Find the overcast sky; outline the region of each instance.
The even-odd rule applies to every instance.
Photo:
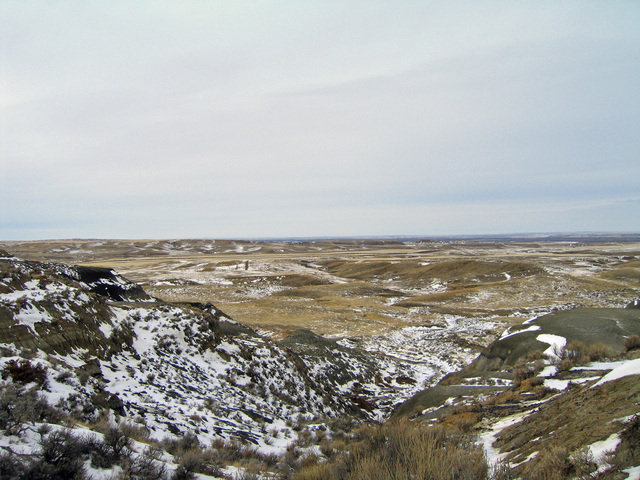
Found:
[[[81,238],[233,238],[386,235],[414,235],[594,231],[640,231],[640,1],[624,1],[308,1],[117,1],[0,1],[0,189],[0,239]]]

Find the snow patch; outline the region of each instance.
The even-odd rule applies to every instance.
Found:
[[[524,412],[506,417],[500,420],[493,425],[489,431],[484,433],[479,436],[479,443],[483,446],[489,466],[494,466],[500,462],[508,453],[500,453],[499,450],[493,447],[497,435],[503,430],[524,420],[532,412]]]
[[[611,436],[604,440],[596,442],[588,446],[589,449],[595,461],[599,467],[598,472],[604,471],[609,466],[604,460],[605,454],[611,451],[615,451],[621,440],[618,434],[612,434]]]
[[[627,361],[620,366],[614,369],[606,375],[599,381],[591,387],[596,387],[608,382],[612,381],[628,376],[636,375],[640,375],[640,357],[638,359]]]
[[[625,469],[621,471],[625,473],[628,475],[626,479],[627,480],[640,480],[640,466],[635,466],[637,467],[633,467],[626,469]]]
[[[500,338],[500,340],[519,334],[520,334],[531,331],[536,331],[541,330],[541,326],[533,325],[523,330],[520,330],[513,332],[510,333],[511,328],[509,328],[504,332]]]
[[[535,338],[540,342],[549,344],[551,346],[542,353],[550,357],[558,357],[558,353],[564,348],[567,343],[567,339],[561,336],[550,334],[540,334]]]

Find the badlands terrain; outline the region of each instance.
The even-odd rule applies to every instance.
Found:
[[[2,386],[0,409],[0,477],[23,479],[44,468],[61,469],[46,458],[47,446],[71,426],[83,434],[85,465],[74,465],[78,478],[196,478],[321,478],[370,478],[378,435],[402,443],[412,431],[428,444],[436,435],[436,451],[459,456],[440,478],[636,478],[640,473],[640,425],[637,393],[640,388],[640,235],[567,235],[561,236],[438,239],[294,240],[271,241],[197,240],[80,240],[1,243],[0,330]],[[109,439],[125,429],[136,441],[117,453]],[[449,433],[406,427],[394,430],[393,425],[408,419],[415,425],[437,425]],[[19,398],[31,398],[39,413],[15,420],[24,407]],[[388,465],[414,465],[396,458]],[[478,464],[477,472],[460,466]],[[410,455],[408,446],[397,455]]]
[[[623,307],[640,295],[640,237],[631,235],[595,236],[513,237],[484,240],[377,240],[257,241],[208,240],[14,242],[0,245],[20,258],[111,268],[140,286],[150,295],[169,302],[211,303],[234,320],[278,341],[301,328],[346,344],[396,357],[412,365],[418,386],[428,384],[468,363],[510,326],[555,310],[582,307]]]

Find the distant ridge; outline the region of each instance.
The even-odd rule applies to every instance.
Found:
[[[539,241],[554,242],[580,242],[584,243],[603,242],[640,242],[640,232],[552,232],[548,233],[532,233],[460,235],[408,235],[330,236],[288,237],[262,237],[235,239],[236,240],[261,241],[294,241],[304,242],[311,241],[450,241],[515,242]]]

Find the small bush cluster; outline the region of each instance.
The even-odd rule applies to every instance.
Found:
[[[614,464],[620,468],[626,468],[637,465],[640,458],[640,414],[637,414],[628,421],[625,428],[620,434],[620,438],[621,442],[616,451]]]
[[[557,367],[558,372],[566,371],[570,370],[573,366],[606,359],[613,354],[610,347],[602,343],[594,344],[587,344],[577,341],[570,341],[560,352]]]
[[[39,452],[28,455],[19,455],[7,448],[0,456],[0,478],[10,480],[84,480],[89,478],[84,464],[89,461],[92,467],[100,469],[109,469],[117,465],[121,468],[119,478],[130,480],[186,480],[194,478],[192,474],[179,469],[169,478],[165,463],[161,461],[162,453],[159,449],[148,447],[142,454],[134,455],[132,448],[132,439],[116,424],[101,438],[95,435],[77,436],[70,429],[63,428],[52,431],[48,428],[40,428]]]
[[[44,384],[47,378],[47,368],[39,364],[33,364],[28,360],[22,360],[19,362],[16,360],[11,360],[6,363],[2,371],[2,378],[6,379],[10,377],[15,382],[24,384],[28,384],[34,382],[41,386]]]
[[[635,349],[640,349],[640,335],[630,335],[632,336],[628,336],[625,340],[624,346],[626,351],[628,352]]]
[[[308,459],[293,478],[297,480],[313,480],[325,478],[340,480],[407,480],[415,478],[428,478],[434,480],[480,480],[488,478],[489,472],[482,448],[472,442],[472,437],[458,434],[454,435],[446,433],[445,429],[435,426],[431,427],[406,421],[400,421],[376,426],[364,426],[354,431],[352,444],[349,449],[349,453],[338,453],[325,462],[319,462],[317,457]]]
[[[27,428],[29,424],[46,421],[52,422],[58,421],[62,418],[62,414],[52,407],[41,397],[34,390],[27,390],[14,384],[10,384],[0,389],[0,430],[4,431],[7,435],[18,435]]]
[[[532,377],[536,375],[536,369],[535,365],[527,364],[519,364],[514,367],[512,371],[513,377],[513,384],[512,386],[514,390],[518,389],[521,385],[523,381]]]
[[[523,478],[541,479],[550,480],[563,480],[571,478],[591,478],[591,474],[596,471],[598,467],[588,449],[583,449],[572,454],[564,447],[558,446],[542,452],[541,451],[534,461],[527,463],[524,471],[520,472]]]

